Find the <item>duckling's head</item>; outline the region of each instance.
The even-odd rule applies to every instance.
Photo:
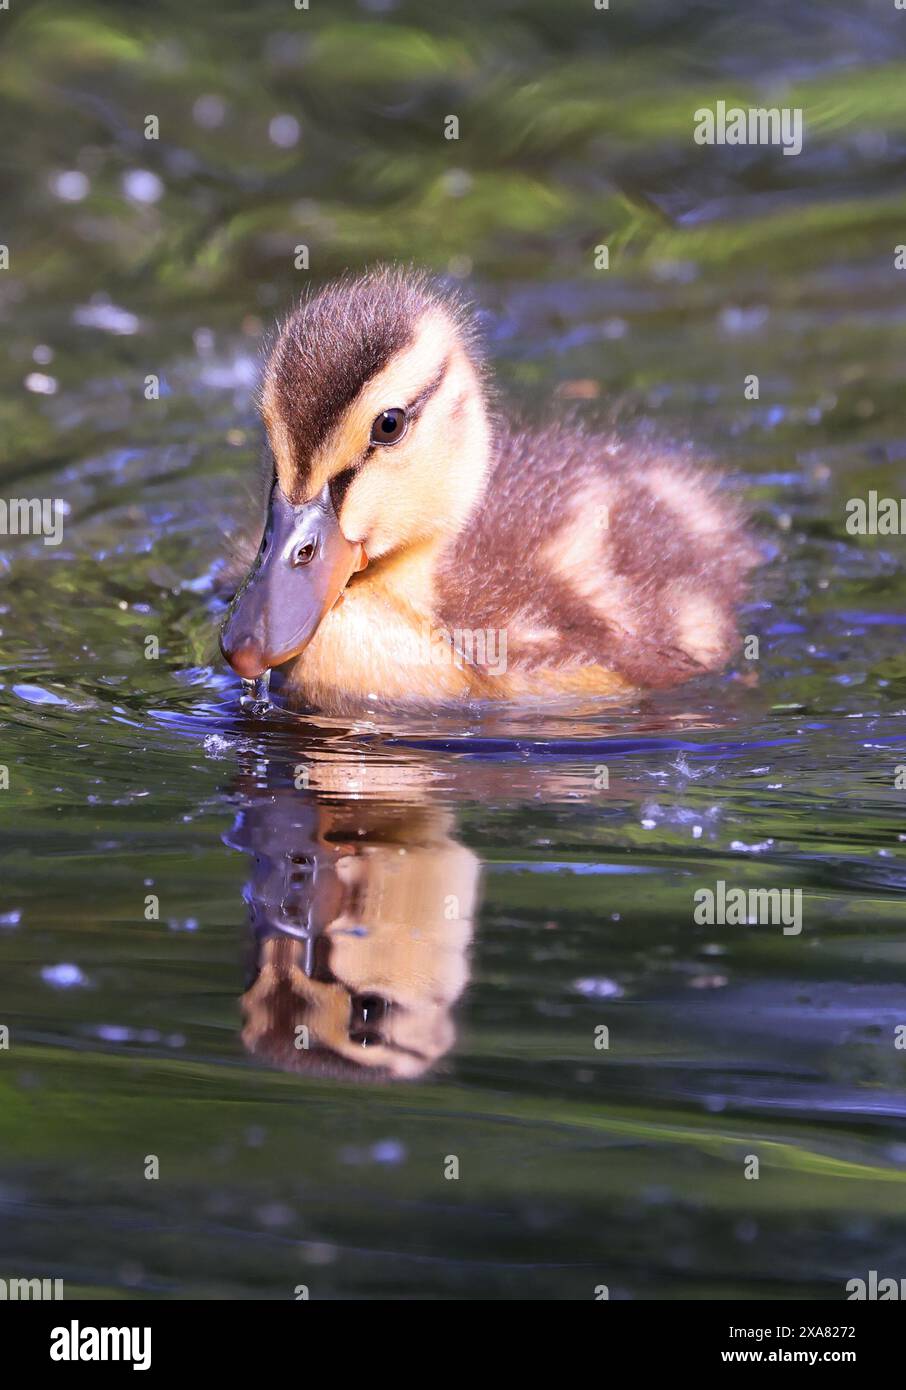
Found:
[[[282,327],[266,368],[261,404],[274,464],[266,528],[256,563],[234,601],[220,637],[223,654],[240,675],[251,679],[301,653],[354,574],[376,561],[443,544],[466,526],[484,488],[490,464],[491,432],[472,320],[461,302],[423,275],[380,269],[358,278],[343,278],[303,301]]]

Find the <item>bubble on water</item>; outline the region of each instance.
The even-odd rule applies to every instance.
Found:
[[[103,1041],[114,1043],[124,1043],[130,1041],[134,1035],[131,1029],[125,1026],[104,1024],[98,1026],[93,1030],[95,1035]]]
[[[59,199],[70,202],[78,202],[83,200],[88,194],[90,190],[90,182],[85,174],[77,170],[69,170],[52,174],[48,182],[52,193]]]
[[[298,120],[290,114],[280,114],[272,119],[269,124],[268,132],[271,142],[281,148],[291,148],[297,144],[300,137],[300,126]]]
[[[226,103],[223,98],[215,94],[205,94],[196,100],[192,109],[192,114],[196,124],[205,129],[214,129],[220,126],[225,119],[227,108]]]
[[[768,319],[769,313],[767,306],[757,306],[746,308],[730,305],[722,310],[720,316],[720,325],[724,332],[731,334],[743,334],[756,332],[762,328]]]
[[[206,736],[203,742],[203,746],[207,755],[215,760],[224,757],[235,747],[236,741],[216,733],[212,733]]]
[[[374,1162],[387,1165],[394,1165],[402,1163],[405,1159],[407,1152],[405,1147],[400,1141],[392,1139],[385,1139],[377,1142],[371,1146],[370,1155]]]
[[[600,999],[621,997],[624,992],[622,987],[614,980],[604,977],[587,977],[575,981],[573,986],[575,990],[586,997]]]
[[[88,304],[77,306],[73,312],[73,322],[80,326],[94,328],[120,336],[134,335],[141,327],[139,318],[134,314],[113,304],[105,294],[93,295]]]
[[[134,169],[126,172],[123,176],[121,184],[125,196],[131,201],[143,204],[148,204],[158,202],[164,193],[164,185],[160,178],[150,170],[142,169]]]
[[[55,378],[43,373],[34,372],[27,375],[24,381],[25,388],[29,391],[36,394],[50,395],[55,394],[58,388],[58,382]]]
[[[41,973],[42,979],[53,987],[61,989],[86,986],[88,982],[87,978],[79,967],[73,963],[61,963],[57,965],[42,968]]]

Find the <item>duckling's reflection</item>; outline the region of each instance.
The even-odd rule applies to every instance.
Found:
[[[244,1044],[250,1052],[286,1069],[361,1079],[416,1078],[452,1048],[455,1037],[452,1009],[468,981],[468,951],[479,894],[480,868],[476,855],[455,840],[453,815],[441,806],[295,789],[292,782],[274,789],[269,776],[267,790],[245,786],[244,806],[226,843],[254,855],[254,870],[245,890],[254,938],[253,979],[242,998]]]

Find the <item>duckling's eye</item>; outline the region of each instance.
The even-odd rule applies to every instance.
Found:
[[[393,408],[381,413],[373,422],[370,439],[372,444],[395,444],[402,438],[406,431],[408,423],[406,412],[404,408]]]

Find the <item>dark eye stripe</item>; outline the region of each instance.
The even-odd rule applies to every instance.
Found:
[[[425,404],[440,388],[444,380],[450,364],[449,355],[441,365],[437,374],[406,408],[410,423],[418,418],[418,415]]]
[[[330,479],[329,489],[334,508],[337,513],[353,479],[361,468],[361,462],[345,469]],[[370,446],[365,457],[374,452],[374,446]]]

